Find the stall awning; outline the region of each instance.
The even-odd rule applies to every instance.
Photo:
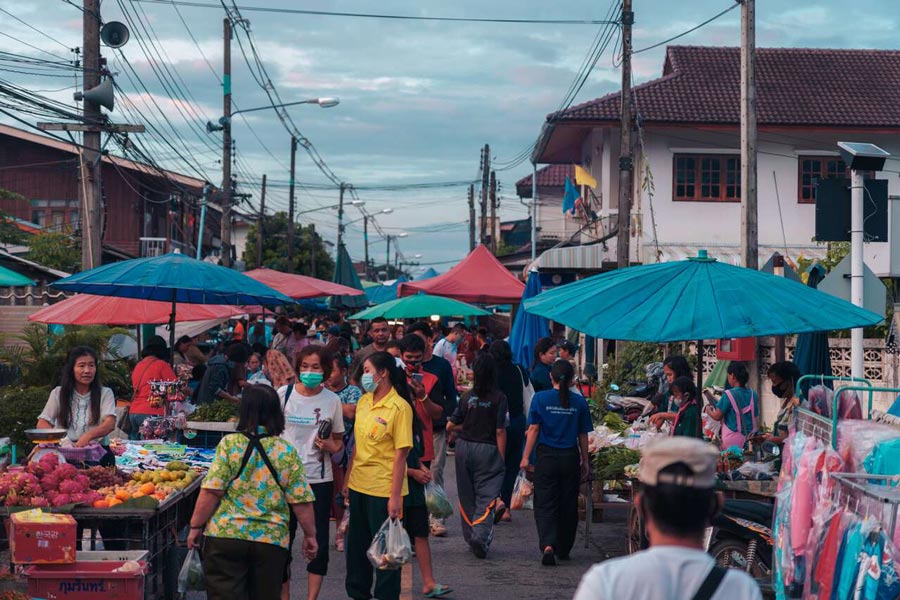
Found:
[[[737,266],[742,266],[741,250],[740,246],[735,244],[704,244],[660,244],[659,249],[661,254],[660,262],[667,262],[684,260],[696,256],[701,249],[706,249],[710,258],[715,258],[720,262]],[[827,250],[825,245],[806,244],[785,246],[765,245],[759,245],[758,255],[762,261],[767,260],[773,253],[778,252],[794,263],[800,258],[821,260],[825,258]],[[643,248],[646,263],[657,262],[652,259],[657,247],[652,244],[645,244]]]
[[[601,271],[604,261],[609,262],[611,259],[610,250],[605,250],[602,244],[553,248],[542,253],[538,258],[533,266],[539,270],[549,270],[547,269],[577,271],[581,270],[590,271]]]

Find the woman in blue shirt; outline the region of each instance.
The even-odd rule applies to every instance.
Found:
[[[759,408],[759,400],[755,392],[746,387],[749,377],[749,373],[745,365],[739,362],[734,362],[729,365],[727,373],[729,388],[724,393],[716,406],[706,406],[706,413],[716,421],[722,421],[722,448],[726,449],[732,446],[743,447],[748,437],[756,431]]]
[[[530,378],[535,391],[538,392],[552,389],[553,387],[550,375],[550,368],[556,360],[557,347],[551,338],[547,337],[538,340],[534,348],[534,357],[531,369]]]
[[[590,464],[587,435],[593,428],[587,402],[583,397],[570,391],[574,376],[574,367],[567,361],[556,361],[550,371],[553,389],[534,394],[530,408],[526,447],[521,464],[522,469],[527,468],[531,451],[537,448],[534,478],[534,510],[543,564],[549,566],[556,565],[556,558],[567,560],[574,544],[578,520],[577,511],[577,499],[580,482],[588,479]]]

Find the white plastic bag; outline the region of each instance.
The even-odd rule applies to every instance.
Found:
[[[514,484],[511,500],[510,510],[531,509],[533,505],[533,495],[534,489],[533,485],[527,478],[524,470],[521,470]]]
[[[184,594],[190,591],[206,591],[205,579],[202,562],[199,551],[192,548],[188,552],[179,574],[177,586],[179,594]]]
[[[430,515],[436,518],[441,519],[447,518],[453,516],[453,511],[452,504],[449,497],[441,486],[432,480],[427,483],[424,490],[426,505]]]
[[[376,534],[367,552],[367,556],[374,567],[380,570],[398,570],[412,558],[412,548],[410,540],[400,520],[388,518]]]

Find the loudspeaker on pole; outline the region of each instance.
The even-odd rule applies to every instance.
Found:
[[[97,86],[89,90],[82,92],[76,92],[73,98],[77,101],[86,100],[100,105],[110,111],[114,110],[114,93],[112,80],[107,78]]]

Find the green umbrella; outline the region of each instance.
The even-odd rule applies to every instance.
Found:
[[[407,319],[434,316],[460,317],[473,316],[486,316],[490,313],[472,305],[448,298],[423,294],[416,294],[383,303],[364,310],[350,317],[351,319],[370,320],[379,317],[391,319]]]
[[[595,337],[608,339],[664,343],[689,340],[752,337],[844,329],[874,325],[884,320],[881,316],[837,298],[788,279],[715,261],[701,251],[699,257],[686,260],[618,269],[553,289],[523,302],[526,310]]]
[[[16,272],[4,267],[0,266],[0,287],[32,286],[37,285],[34,281]]]

